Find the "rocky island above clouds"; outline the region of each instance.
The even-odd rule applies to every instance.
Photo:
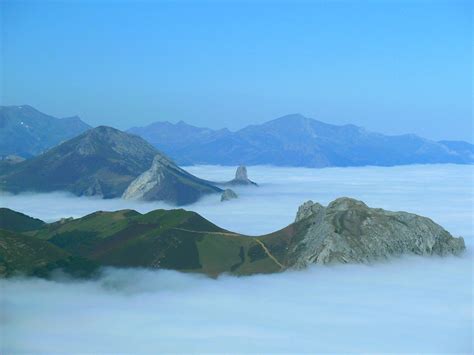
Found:
[[[236,171],[235,178],[227,182],[213,182],[198,178],[190,174],[177,166],[167,158],[161,155],[157,155],[154,160],[151,168],[143,173],[130,183],[121,198],[128,199],[151,201],[172,201],[178,205],[182,205],[196,201],[202,196],[214,193],[221,193],[221,202],[233,199],[238,198],[237,193],[228,187],[247,186],[259,186],[249,179],[247,174],[247,170],[245,166],[239,166]],[[189,182],[184,184],[185,179]]]
[[[0,190],[16,193],[27,191],[40,192],[67,191],[79,196],[95,196],[103,198],[116,198],[121,197],[164,201],[177,206],[196,202],[201,196],[212,193],[220,193],[224,191],[212,183],[196,177],[177,166],[176,164],[141,138],[110,127],[101,126],[89,130],[35,157],[14,164],[4,165],[0,173]]]
[[[248,185],[259,186],[254,182],[249,179],[246,166],[241,165],[237,168],[234,179],[228,182],[222,184],[225,185],[236,186],[241,185],[243,186]]]

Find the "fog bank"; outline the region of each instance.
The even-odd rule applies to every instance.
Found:
[[[27,352],[113,352],[139,353],[202,352],[292,353],[313,352],[385,352],[472,353],[473,293],[472,255],[473,227],[473,166],[433,165],[425,166],[311,169],[297,168],[249,167],[249,177],[260,184],[260,188],[238,188],[239,199],[220,204],[218,196],[212,196],[185,208],[195,210],[222,227],[249,234],[268,233],[293,221],[298,205],[309,198],[325,204],[337,197],[348,196],[363,199],[369,206],[413,212],[430,217],[456,236],[463,235],[469,250],[460,257],[405,257],[370,265],[315,266],[305,270],[247,277],[222,276],[216,280],[197,275],[166,271],[106,269],[99,279],[91,281],[20,279],[0,280],[0,353]],[[164,204],[78,198],[63,193],[0,195],[0,204],[49,221],[68,216],[78,217],[96,210],[135,209],[142,212],[157,208],[170,208]],[[198,176],[215,180],[229,180],[236,168],[199,166],[187,169]]]
[[[2,308],[2,323],[6,326],[2,341],[4,353],[19,352],[125,352],[129,353],[188,352],[248,352],[265,353],[288,352],[429,352],[470,353],[472,349],[472,306],[471,277],[468,258],[407,258],[371,266],[351,265],[328,267],[313,267],[305,271],[238,278],[225,276],[215,280],[199,276],[167,271],[127,270],[107,269],[99,280],[87,282],[59,282],[39,280],[0,281],[3,295]]]

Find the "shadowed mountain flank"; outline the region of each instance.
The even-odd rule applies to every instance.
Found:
[[[179,205],[194,202],[204,194],[222,192],[219,188],[186,172],[140,137],[120,131],[111,127],[101,126],[90,130],[38,156],[16,164],[5,166],[0,175],[0,186],[2,190],[17,193],[25,191],[45,192],[56,191],[67,191],[79,196],[98,196],[104,198],[112,198],[121,197],[126,190],[125,198],[141,198],[149,200],[160,200]],[[145,189],[142,184],[149,186],[154,181],[153,187]]]

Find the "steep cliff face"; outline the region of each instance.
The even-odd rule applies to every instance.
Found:
[[[437,255],[458,254],[465,249],[463,237],[454,238],[451,234],[428,218],[405,212],[392,212],[374,208],[370,208],[363,202],[348,198],[339,198],[332,202],[326,207],[309,201],[302,205],[297,214],[295,221],[301,231],[297,237],[298,241],[290,246],[287,257],[290,265],[297,268],[301,268],[313,263],[323,264],[332,263],[363,263],[408,253],[420,255]]]
[[[223,192],[222,190],[209,182],[198,178],[190,174],[177,166],[169,159],[161,155],[157,155],[153,161],[151,168],[140,175],[131,183],[122,195],[123,199],[133,199],[153,201],[156,200],[161,200],[178,205],[182,205],[192,203],[196,201],[201,197],[207,194]]]

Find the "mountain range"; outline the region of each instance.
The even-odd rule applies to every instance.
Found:
[[[332,125],[297,114],[290,114],[262,124],[248,126],[235,132],[225,129],[216,130],[192,126],[182,121],[175,124],[167,122],[156,122],[144,127],[133,127],[126,132],[140,136],[179,165],[209,164],[228,165],[251,165],[266,164],[280,166],[324,167],[333,166],[388,166],[410,164],[443,163],[474,164],[474,145],[467,142],[457,141],[434,141],[411,134],[392,136],[371,132],[354,125]],[[20,106],[0,106],[0,160],[0,168],[18,162],[16,156],[27,158],[38,155],[59,144],[82,133],[91,128],[77,117],[58,119],[40,112],[28,105]]]
[[[12,155],[27,158],[38,155],[62,142],[78,135],[91,128],[88,124],[84,123],[78,116],[60,119],[42,113],[28,105],[22,105],[20,106],[0,106],[0,158]]]
[[[435,142],[412,134],[392,136],[371,132],[354,125],[332,125],[293,113],[262,124],[249,126],[235,132],[226,129],[216,130],[191,126],[181,121],[175,124],[167,122],[156,122],[144,127],[133,127],[128,132],[139,135],[182,165],[203,164],[234,165],[253,165],[266,164],[280,166],[323,167],[334,166],[363,166],[367,165],[388,166],[409,164],[446,163],[469,164],[474,162],[474,145],[466,142],[446,141]]]
[[[0,272],[0,276],[12,276],[20,273],[29,275],[48,276],[50,271],[59,268],[75,276],[89,276],[98,266],[138,267],[166,269],[203,273],[213,277],[223,273],[242,275],[279,272],[289,269],[298,269],[314,264],[353,263],[366,263],[406,254],[429,255],[457,255],[465,249],[464,240],[453,236],[430,219],[405,212],[394,212],[370,208],[360,201],[348,198],[339,198],[325,206],[308,201],[299,208],[294,223],[276,232],[256,237],[247,236],[220,228],[196,213],[182,209],[168,210],[157,210],[144,214],[131,210],[123,210],[112,212],[98,211],[78,219],[65,219],[49,224],[8,209],[0,209],[0,222],[9,218],[9,224],[0,224]]]

